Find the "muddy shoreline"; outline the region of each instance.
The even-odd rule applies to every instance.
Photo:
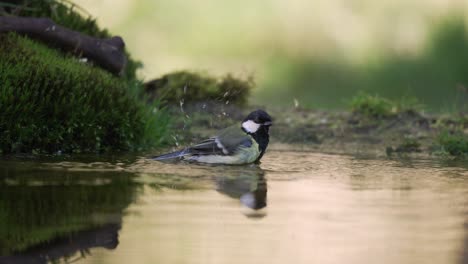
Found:
[[[431,114],[408,110],[391,116],[375,118],[351,111],[330,111],[303,109],[299,108],[279,109],[254,106],[240,108],[233,105],[210,103],[197,103],[192,105],[175,107],[169,110],[176,119],[175,126],[177,132],[173,137],[173,146],[189,144],[210,136],[215,135],[217,131],[225,127],[239,122],[250,110],[260,108],[266,109],[274,119],[274,125],[271,129],[271,148],[279,150],[293,147],[299,150],[340,154],[351,154],[381,156],[397,156],[406,155],[422,157],[437,156],[450,156],[440,144],[440,133],[460,133],[468,139],[468,116],[461,114]]]

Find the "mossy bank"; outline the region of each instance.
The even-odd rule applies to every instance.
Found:
[[[0,35],[0,113],[0,149],[1,153],[30,152],[36,153],[77,152],[94,152],[126,150],[133,150],[162,143],[167,133],[168,117],[154,106],[144,103],[139,97],[143,87],[136,79],[116,77],[101,69],[80,61],[76,58],[52,49],[27,38],[12,33]]]

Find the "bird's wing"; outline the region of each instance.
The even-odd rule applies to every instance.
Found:
[[[227,155],[231,154],[237,150],[240,146],[249,147],[253,144],[251,136],[242,131],[238,126],[234,126],[225,129],[220,132],[217,136],[207,139],[189,148],[191,154],[202,155]]]
[[[223,150],[223,149],[217,146],[219,145],[215,142],[217,141],[215,137],[213,137],[205,140],[197,144],[190,147],[189,150],[190,154],[203,155],[224,155]]]

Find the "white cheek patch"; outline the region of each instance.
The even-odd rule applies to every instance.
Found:
[[[222,149],[222,151],[226,156],[229,152],[228,151],[219,140],[218,138],[215,138],[215,143],[216,143],[218,148]]]
[[[259,129],[261,125],[254,122],[255,121],[249,120],[242,123],[242,127],[248,132],[251,133],[255,133]]]

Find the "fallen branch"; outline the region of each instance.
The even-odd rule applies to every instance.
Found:
[[[124,51],[125,44],[121,37],[117,36],[105,39],[96,38],[65,28],[54,23],[51,19],[45,18],[20,17],[8,16],[0,16],[0,33],[15,32],[33,38],[38,39],[48,44],[73,53],[79,56],[85,57],[92,61],[97,65],[105,69],[114,74],[121,75],[125,68],[127,61]]]

